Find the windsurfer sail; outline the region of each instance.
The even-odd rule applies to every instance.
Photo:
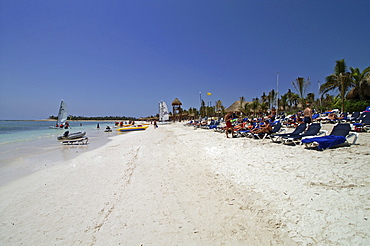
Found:
[[[59,109],[58,118],[58,125],[64,125],[67,120],[68,115],[67,106],[66,104],[62,99],[61,104]]]
[[[58,117],[57,121],[55,126],[51,126],[48,128],[66,128],[66,130],[69,126],[68,121],[67,123],[68,112],[66,103],[62,100],[61,99],[61,103],[59,108]]]
[[[161,122],[170,120],[169,119],[169,114],[167,106],[165,102],[163,101],[162,100],[159,104],[159,121]]]

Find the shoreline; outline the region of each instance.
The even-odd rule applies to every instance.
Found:
[[[86,136],[89,137],[89,141],[87,145],[64,145],[55,138],[63,133],[58,132],[46,137],[17,142],[8,143],[0,161],[0,186],[4,185],[10,182],[15,181],[43,169],[62,164],[65,162],[77,157],[83,153],[92,151],[103,146],[109,142],[119,134],[115,132],[107,133],[102,129],[100,130],[83,128],[77,130],[83,130],[87,132]]]
[[[8,199],[2,200],[0,217],[3,222],[0,234],[0,243],[5,244],[68,244],[153,245],[157,244],[200,245],[208,244],[219,245],[241,244],[256,245],[314,245],[343,244],[365,245],[369,243],[369,208],[370,184],[368,160],[369,135],[361,134],[357,145],[321,151],[308,150],[300,146],[286,146],[272,143],[268,140],[239,139],[226,139],[225,135],[206,130],[195,130],[176,123],[115,137],[108,143],[96,149],[84,153],[59,165],[45,169],[0,187],[0,194]]]

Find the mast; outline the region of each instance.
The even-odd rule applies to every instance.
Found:
[[[279,107],[278,101],[279,95],[278,90],[279,76],[279,72],[277,72],[277,88],[276,93],[277,91],[276,103],[277,107],[276,105],[276,117],[278,115]]]

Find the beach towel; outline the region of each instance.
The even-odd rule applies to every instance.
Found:
[[[344,143],[346,140],[347,139],[343,136],[339,136],[329,135],[328,136],[316,137],[312,138],[304,139],[300,142],[305,143],[309,143],[316,142],[320,145],[318,145],[318,149],[326,149],[331,147],[337,145]]]

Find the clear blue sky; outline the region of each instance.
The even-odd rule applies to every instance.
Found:
[[[370,65],[370,0],[346,1],[342,0],[306,1],[208,0],[164,1],[160,0],[104,1],[40,1],[0,0],[0,119],[43,119],[56,114],[61,100],[66,100],[71,115],[96,116],[124,115],[136,117],[154,115],[158,112],[158,102],[164,100],[169,106],[175,98],[179,98],[184,108],[199,107],[199,91],[205,101],[221,100],[227,108],[242,95],[249,101],[276,88],[276,78],[279,71],[279,93],[284,95],[298,76],[312,79],[308,92],[318,93],[318,81],[324,82],[326,76],[332,73],[336,60],[345,58],[347,65],[363,69]],[[210,91],[212,96],[205,96]]]

